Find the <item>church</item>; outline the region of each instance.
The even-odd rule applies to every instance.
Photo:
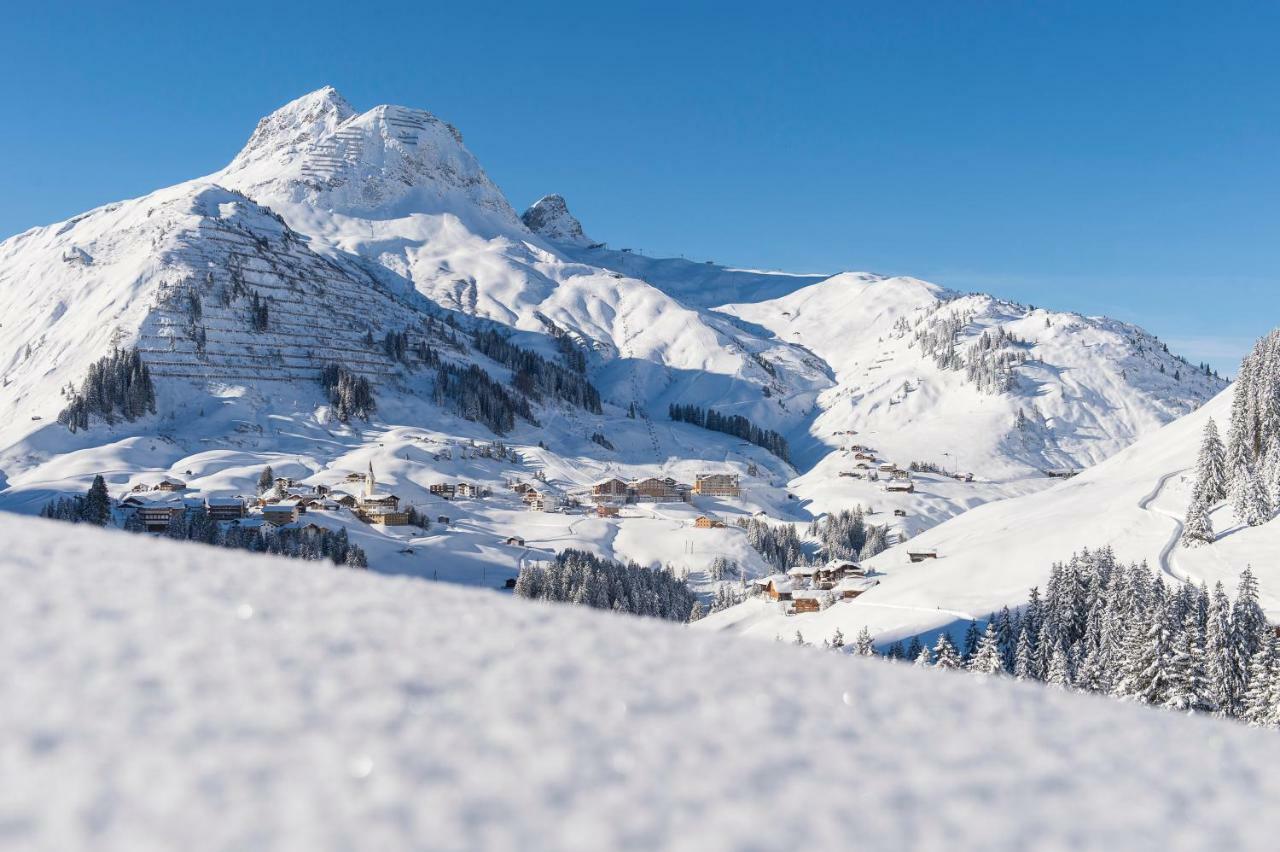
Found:
[[[408,525],[409,521],[408,511],[400,509],[398,496],[377,491],[375,475],[371,461],[365,479],[363,491],[359,499],[357,513],[364,520],[370,523],[388,526]]]

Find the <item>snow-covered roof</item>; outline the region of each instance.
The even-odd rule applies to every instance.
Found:
[[[244,502],[241,498],[235,497],[207,497],[204,502],[211,507],[232,507],[243,506]]]
[[[878,579],[863,577],[845,577],[836,583],[833,591],[838,592],[852,591],[863,592],[879,584]]]
[[[791,576],[812,576],[817,573],[819,569],[815,566],[797,566],[790,568],[786,573]]]

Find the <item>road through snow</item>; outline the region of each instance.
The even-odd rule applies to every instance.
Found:
[[[1184,528],[1183,520],[1174,514],[1159,508],[1151,508],[1153,503],[1159,498],[1170,479],[1185,472],[1189,468],[1182,468],[1162,475],[1151,492],[1139,501],[1138,508],[1169,518],[1174,523],[1174,531],[1159,553],[1158,559],[1161,570],[1181,582],[1190,582],[1190,577],[1175,570],[1172,564],[1172,554],[1179,544]]]

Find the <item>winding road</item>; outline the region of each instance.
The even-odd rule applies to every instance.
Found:
[[[1174,569],[1172,562],[1172,554],[1178,545],[1184,529],[1184,523],[1180,517],[1164,510],[1151,508],[1152,503],[1158,499],[1170,479],[1185,472],[1189,468],[1184,468],[1167,473],[1160,477],[1152,491],[1138,502],[1138,508],[1170,519],[1174,525],[1172,534],[1160,552],[1158,558],[1161,570],[1181,582],[1190,582],[1190,578]]]

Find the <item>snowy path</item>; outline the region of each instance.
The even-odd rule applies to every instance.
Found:
[[[1138,502],[1139,509],[1169,518],[1175,525],[1170,537],[1162,548],[1158,556],[1159,565],[1162,570],[1180,582],[1190,582],[1190,577],[1174,569],[1172,555],[1180,541],[1184,527],[1183,520],[1175,514],[1160,508],[1152,508],[1152,504],[1158,500],[1167,484],[1172,478],[1185,472],[1189,468],[1182,468],[1162,475],[1151,492]]]

